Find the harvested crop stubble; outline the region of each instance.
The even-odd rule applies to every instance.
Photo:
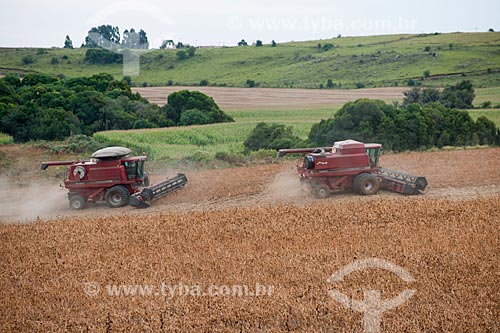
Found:
[[[500,184],[500,148],[488,148],[484,149],[461,149],[449,151],[425,152],[415,152],[382,156],[381,161],[382,166],[411,173],[417,175],[425,175],[432,188],[445,187],[451,186],[458,187],[462,186]]]
[[[251,332],[345,332],[362,331],[362,314],[344,307],[328,296],[327,290],[335,289],[362,301],[364,290],[375,289],[383,291],[382,298],[391,298],[406,289],[415,289],[416,293],[408,302],[382,314],[382,331],[387,332],[473,331],[490,332],[499,330],[500,301],[498,268],[500,264],[500,196],[456,201],[417,198],[408,200],[377,199],[365,202],[353,199],[337,203],[319,203],[302,207],[283,205],[214,211],[136,216],[118,216],[93,219],[75,218],[21,225],[0,225],[0,298],[2,313],[0,325],[5,331],[88,331]],[[245,284],[253,287],[256,283],[275,286],[271,296],[251,297],[140,297],[110,296],[103,291],[94,297],[84,295],[83,284],[90,281],[105,284],[149,284],[222,285]],[[341,282],[327,284],[328,277],[345,265],[362,258],[382,258],[403,267],[415,278],[415,282],[405,283],[394,274],[378,269],[352,273]]]

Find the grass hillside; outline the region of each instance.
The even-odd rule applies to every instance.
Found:
[[[339,87],[346,88],[406,85],[409,79],[420,81],[427,70],[430,76],[424,80],[423,85],[438,86],[453,83],[466,78],[473,81],[475,88],[500,86],[500,32],[470,33],[372,36],[368,37],[346,37],[318,41],[283,43],[274,48],[269,45],[256,46],[198,49],[193,57],[182,60],[177,59],[177,50],[153,50],[141,56],[141,75],[132,78],[134,85],[197,85],[202,80],[208,80],[209,85],[234,86],[243,87],[248,80],[252,80],[262,87],[291,87],[318,88],[330,79]],[[86,49],[47,49],[1,48],[0,53],[0,73],[14,72],[19,73],[34,71],[67,76],[86,76],[102,72],[112,73],[117,79],[122,76],[122,65],[89,65],[84,62]],[[26,65],[22,59],[29,55],[34,62]],[[322,48],[331,43],[334,47],[326,51]]]

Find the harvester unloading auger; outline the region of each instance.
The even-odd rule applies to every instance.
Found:
[[[172,178],[150,186],[148,176],[144,169],[144,163],[148,157],[140,156],[128,157],[132,150],[122,147],[108,147],[95,152],[90,160],[43,162],[40,170],[45,170],[50,166],[70,166],[64,184],[68,191],[69,204],[71,208],[77,210],[85,208],[88,203],[95,203],[99,201],[106,201],[110,207],[114,208],[124,206],[129,204],[136,207],[143,208],[147,207],[155,200],[171,192],[184,187],[187,182],[186,176],[180,173]]]
[[[414,195],[423,193],[427,185],[427,181],[425,177],[414,176],[406,173],[380,167],[379,160],[382,144],[366,144],[352,140],[334,142],[333,147],[317,148],[282,149],[278,153],[278,158],[288,154],[306,154],[302,164],[296,166],[302,182],[309,183],[316,198],[326,198],[332,191],[352,189],[361,194],[368,195],[377,193],[380,188],[408,195]]]

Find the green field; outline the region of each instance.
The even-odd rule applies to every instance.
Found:
[[[176,56],[177,50],[152,50],[141,57],[141,75],[132,78],[134,85],[165,85],[169,82],[180,85],[197,85],[202,80],[208,80],[210,85],[235,86],[244,87],[247,80],[254,80],[260,87],[293,87],[318,88],[329,79],[343,88],[353,88],[360,83],[367,87],[405,85],[408,79],[420,80],[424,72],[428,70],[431,76],[422,83],[426,85],[440,86],[466,79],[471,79],[476,87],[500,87],[500,33],[467,33],[408,35],[392,35],[361,37],[346,37],[317,41],[286,43],[273,47],[266,45],[259,47],[250,46],[244,47],[204,48],[197,49],[194,57],[179,61]],[[20,73],[33,71],[68,76],[86,76],[103,72],[111,73],[118,78],[122,76],[122,65],[88,65],[84,60],[86,49],[51,49],[1,48],[0,53],[0,73]],[[318,44],[333,44],[335,48],[325,51],[317,48]],[[35,61],[25,66],[22,58],[30,54]]]
[[[13,142],[13,138],[10,136],[6,134],[2,133],[0,133],[0,145],[7,144],[9,144]]]
[[[151,159],[160,160],[178,160],[188,157],[212,160],[217,152],[228,152],[240,154],[244,151],[243,142],[259,121],[281,123],[294,128],[294,132],[302,138],[307,138],[311,127],[322,119],[330,118],[340,107],[330,108],[292,110],[248,110],[226,111],[235,119],[235,123],[228,123],[198,126],[180,127],[140,130],[99,132],[94,135],[95,138],[110,141],[116,144],[132,147],[147,153]],[[474,120],[483,114],[500,126],[500,109],[475,109],[469,111]]]
[[[474,107],[479,107],[483,102],[490,101],[494,107],[495,106],[500,105],[500,87],[493,87],[489,88],[485,88],[477,89],[475,91]]]
[[[293,127],[295,133],[302,138],[307,139],[311,126],[322,119],[331,117],[337,109],[323,109],[285,110],[248,110],[226,111],[235,119],[235,123],[225,123],[209,125],[155,129],[122,131],[110,131],[95,133],[94,138],[110,141],[116,144],[132,147],[147,153],[151,159],[162,160],[177,160],[188,157],[195,156],[212,160],[216,152],[228,152],[240,154],[244,151],[243,142],[259,121],[278,123]]]

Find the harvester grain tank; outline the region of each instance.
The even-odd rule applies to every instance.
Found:
[[[42,162],[40,170],[45,170],[51,166],[69,166],[64,182],[64,186],[68,191],[69,207],[77,210],[85,208],[87,204],[102,201],[107,202],[110,207],[115,208],[124,206],[129,204],[136,207],[144,208],[149,206],[151,202],[173,191],[184,187],[187,182],[185,174],[178,174],[174,177],[154,185],[150,186],[148,174],[143,169],[148,156],[129,156],[131,150],[124,147],[109,147],[97,151],[92,154],[92,158],[87,160]]]
[[[314,196],[325,199],[332,191],[341,190],[353,190],[363,195],[369,195],[376,194],[380,188],[408,195],[422,194],[427,186],[427,181],[425,177],[414,176],[406,173],[385,168],[379,167],[379,158],[381,154],[382,145],[375,143],[367,144],[352,140],[334,142],[333,147],[315,148],[281,149],[278,153],[278,157],[290,154],[306,154],[301,164],[296,167],[302,181],[307,183],[311,186]]]

